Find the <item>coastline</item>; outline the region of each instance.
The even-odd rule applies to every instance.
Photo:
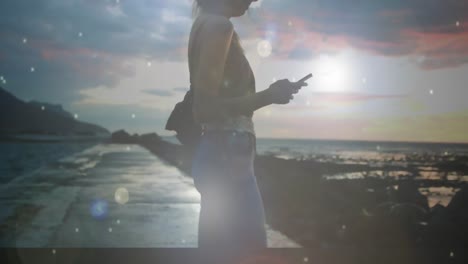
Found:
[[[345,175],[375,170],[371,164],[341,163],[334,159],[284,159],[270,155],[257,155],[255,161],[255,172],[264,203],[267,222],[271,228],[278,231],[305,248],[355,247],[382,247],[408,245],[417,246],[463,245],[467,239],[456,235],[467,228],[465,219],[468,206],[466,202],[466,183],[455,180],[425,178],[415,179],[408,176],[395,177],[391,176],[374,177],[370,175],[355,179],[323,177],[327,175]],[[182,178],[190,177],[191,153],[179,145],[165,141],[155,133],[143,135],[129,135],[122,132],[113,134],[112,140],[103,143],[116,144],[128,149],[125,144],[135,144],[149,151],[146,155],[161,160],[165,167],[180,171]],[[455,195],[450,202],[443,204],[432,204],[420,191],[422,187],[433,187],[450,188]],[[62,159],[62,164],[54,164],[59,182],[68,186],[71,182],[59,171],[68,170],[68,163],[83,162],[88,159],[78,158],[74,155],[66,160]],[[79,167],[76,175],[80,181],[88,178],[101,183],[107,176],[101,172],[99,176],[86,176],[87,167]],[[463,159],[439,164],[440,168],[451,170],[456,168],[466,173],[466,165]],[[117,172],[114,167],[120,165],[99,150],[94,156],[99,159],[106,158],[110,171]],[[401,165],[383,165],[382,170],[394,170],[401,169]],[[46,185],[37,185],[38,191],[47,187],[54,180],[48,179]],[[89,186],[79,183],[78,187]],[[128,164],[135,165],[136,160]],[[96,166],[94,161],[90,166]],[[429,193],[435,191],[428,189]]]
[[[463,189],[466,193],[466,182],[453,180],[415,179],[407,176],[399,177],[366,177],[362,179],[352,179],[330,180],[324,179],[324,175],[370,171],[376,169],[368,164],[341,164],[311,160],[283,159],[267,155],[256,155],[255,172],[265,206],[267,220],[270,225],[305,247],[314,248],[355,245],[377,247],[409,245],[418,246],[437,245],[445,235],[438,232],[441,227],[432,221],[444,219],[443,226],[449,225],[447,208],[455,208],[452,214],[462,214],[467,205],[462,203],[456,205],[452,202],[445,204],[429,204],[428,198],[417,189],[423,187],[445,186],[452,189],[454,193]],[[168,163],[179,168],[190,178],[191,153],[179,145],[165,141],[155,133],[143,135],[126,136],[123,131],[111,141],[115,143],[131,142],[143,146]],[[399,166],[385,165],[383,169],[399,169]],[[452,166],[460,165],[456,161],[448,164]],[[456,244],[461,242],[450,237]],[[460,167],[466,171],[466,164]],[[386,239],[376,239],[379,235]]]

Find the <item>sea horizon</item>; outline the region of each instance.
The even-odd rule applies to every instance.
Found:
[[[407,144],[423,144],[446,145],[463,145],[468,147],[468,142],[452,142],[446,141],[448,142],[420,141],[403,141],[381,140],[369,140],[347,139],[328,139],[306,138],[283,138],[277,137],[279,138],[271,137],[257,137],[257,140],[268,140],[291,141],[305,141],[328,142],[341,142],[345,143],[349,142],[364,143],[384,143]],[[166,135],[165,136],[161,136],[161,138],[176,138],[175,134],[170,136]],[[147,133],[143,133],[139,135],[143,135]]]

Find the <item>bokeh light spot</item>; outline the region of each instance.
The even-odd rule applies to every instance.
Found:
[[[257,51],[259,55],[259,56],[265,58],[270,56],[272,52],[272,47],[271,43],[267,40],[263,40],[259,42],[257,46]]]
[[[117,203],[122,204],[122,205],[127,203],[129,199],[129,193],[127,189],[125,188],[118,188],[115,192],[115,199]]]
[[[106,217],[108,212],[108,205],[106,201],[105,200],[97,199],[91,203],[90,210],[90,212],[93,217],[97,219],[102,219]]]

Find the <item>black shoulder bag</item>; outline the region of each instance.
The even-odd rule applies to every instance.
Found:
[[[183,101],[176,104],[170,115],[166,124],[165,129],[170,131],[174,131],[177,133],[176,136],[180,143],[185,146],[192,148],[196,146],[200,139],[202,131],[201,126],[195,122],[193,115],[192,107],[193,103],[193,91],[192,86],[189,91],[185,95]]]
[[[184,99],[180,102],[176,104],[167,121],[165,129],[170,131],[174,131],[177,133],[176,136],[180,143],[185,146],[192,149],[195,147],[200,140],[202,132],[201,125],[195,122],[192,109],[193,103],[193,98],[194,90],[192,86],[192,75],[190,74],[190,90],[185,94]],[[191,74],[192,71],[192,66],[189,59],[189,70]],[[192,47],[189,42],[189,48],[193,50],[193,45]]]

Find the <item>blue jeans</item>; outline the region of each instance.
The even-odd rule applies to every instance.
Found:
[[[192,167],[192,175],[195,186],[201,195],[201,203],[198,234],[198,242],[199,248],[216,249],[212,252],[221,252],[240,253],[252,250],[263,249],[267,247],[264,210],[263,202],[258,188],[253,165],[256,152],[256,137],[250,133],[227,131],[207,131],[203,135],[194,155]]]

